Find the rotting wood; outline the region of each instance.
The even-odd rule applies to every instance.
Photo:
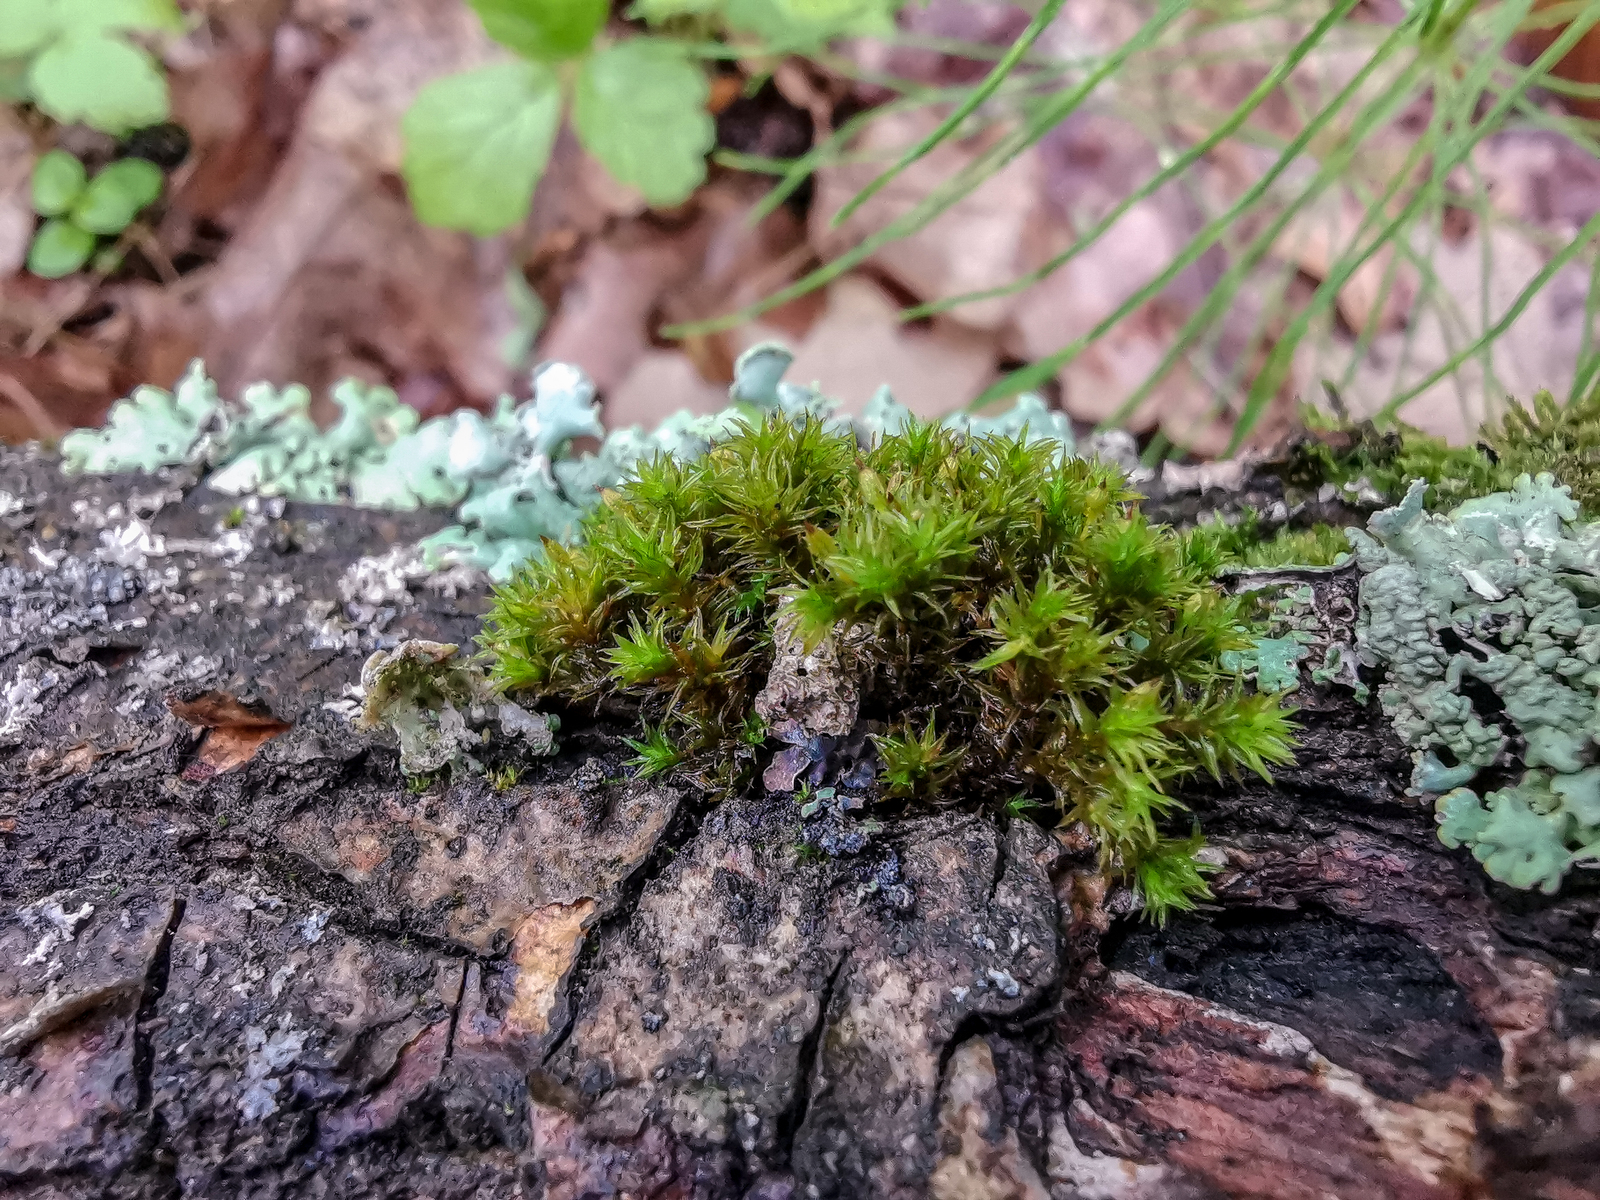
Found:
[[[1579,872],[1557,898],[1509,892],[1437,842],[1430,817],[1402,794],[1411,765],[1381,717],[1337,686],[1303,691],[1301,761],[1268,784],[1194,788],[1187,794],[1224,859],[1215,906],[1158,931],[1135,921],[1072,837],[959,809],[891,822],[856,853],[818,862],[801,855],[793,801],[761,794],[710,808],[684,789],[625,782],[623,731],[565,712],[558,757],[532,762],[506,791],[469,776],[415,790],[398,774],[393,743],[352,729],[350,688],[369,652],[405,636],[469,643],[484,596],[453,581],[351,600],[339,586],[359,557],[391,554],[433,527],[429,517],[259,504],[246,511],[181,479],[62,480],[45,454],[0,449],[0,487],[23,502],[0,523],[0,1030],[27,1029],[0,1061],[0,1196],[470,1195],[784,1197],[1319,1198],[1600,1198],[1600,889]],[[230,756],[231,769],[198,772],[205,724],[186,703],[210,691],[288,728]],[[1327,621],[1354,619],[1347,574],[1311,575]],[[1215,499],[1178,494],[1158,507],[1187,514]],[[1271,481],[1243,480],[1260,506]]]

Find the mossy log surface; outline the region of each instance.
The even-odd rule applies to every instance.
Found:
[[[400,776],[393,739],[356,732],[339,709],[368,652],[398,635],[467,642],[486,604],[482,591],[430,587],[395,564],[350,570],[437,527],[443,519],[295,506],[249,508],[177,477],[64,480],[46,455],[0,448],[0,1196],[13,1197],[845,1197],[1318,1200],[1600,1198],[1600,886],[1579,870],[1555,898],[1493,886],[1471,858],[1437,843],[1431,815],[1403,795],[1411,764],[1379,712],[1337,687],[1303,689],[1301,761],[1268,784],[1196,788],[1186,795],[1226,864],[1215,878],[1216,904],[1159,930],[1139,922],[1072,837],[960,807],[890,820],[851,855],[807,855],[794,800],[758,793],[713,807],[684,785],[628,782],[622,729],[564,712],[560,751],[502,790],[470,774],[419,789]],[[1351,574],[1310,572],[1327,632],[1343,639],[1356,612]]]

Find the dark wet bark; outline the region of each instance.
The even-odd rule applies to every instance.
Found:
[[[559,756],[533,763],[504,791],[475,775],[408,787],[388,739],[355,732],[337,708],[369,651],[399,636],[470,640],[484,597],[407,579],[400,560],[351,571],[428,531],[433,519],[336,510],[234,511],[236,502],[168,480],[63,481],[46,458],[0,450],[0,1192],[19,1197],[890,1197],[1350,1199],[1600,1197],[1600,891],[1579,872],[1559,898],[1508,893],[1434,839],[1430,817],[1402,794],[1409,764],[1379,715],[1336,686],[1303,694],[1304,751],[1274,784],[1196,790],[1189,797],[1225,858],[1215,905],[1158,931],[1138,922],[1071,837],[961,809],[888,821],[858,852],[829,860],[806,852],[793,801],[758,795],[712,807],[689,787],[626,783],[620,731],[567,714]],[[1348,632],[1352,579],[1313,576],[1324,624]]]

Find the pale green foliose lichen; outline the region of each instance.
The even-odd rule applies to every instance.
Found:
[[[1305,644],[1309,636],[1294,630],[1286,638],[1258,637],[1247,650],[1225,652],[1223,658],[1224,666],[1254,677],[1257,687],[1264,692],[1285,692],[1295,690],[1300,684],[1299,663],[1307,657],[1308,651]]]
[[[1435,798],[1440,839],[1448,846],[1468,846],[1492,877],[1514,886],[1554,892],[1571,866],[1600,857],[1600,567],[1600,523],[1581,524],[1569,490],[1547,475],[1521,476],[1513,490],[1467,501],[1445,515],[1424,512],[1426,482],[1414,482],[1401,505],[1373,515],[1367,532],[1349,531],[1362,575],[1357,643],[1364,663],[1386,671],[1378,697],[1401,738],[1413,752],[1412,793]],[[1513,786],[1491,787],[1495,779],[1520,766],[1521,778]]]
[[[765,342],[746,351],[737,364],[728,408],[707,416],[678,411],[649,432],[638,426],[607,432],[601,422],[593,385],[580,370],[564,363],[545,363],[534,373],[534,398],[520,405],[503,396],[489,417],[468,409],[424,422],[389,389],[345,379],[332,390],[341,417],[327,430],[319,430],[310,416],[310,394],[303,386],[252,385],[235,401],[225,400],[196,361],[172,392],[145,386],[114,406],[104,429],[73,431],[60,444],[64,471],[103,474],[191,464],[209,469],[207,485],[224,493],[274,495],[297,501],[397,510],[452,508],[460,522],[422,541],[424,560],[431,569],[462,565],[480,568],[502,583],[525,561],[541,553],[544,539],[570,543],[580,520],[604,493],[630,477],[636,463],[659,454],[691,462],[743,423],[769,412],[813,416],[866,442],[903,429],[911,414],[882,387],[854,422],[816,388],[786,383],[782,378],[794,357],[781,346]],[[1075,447],[1069,419],[1027,394],[1010,409],[994,417],[954,413],[943,424],[970,435],[1001,434],[1053,440],[1069,455]],[[571,455],[572,443],[583,437],[600,441],[598,452]]]

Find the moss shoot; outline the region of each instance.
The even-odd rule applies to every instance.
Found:
[[[1302,529],[1284,526],[1271,533],[1266,532],[1260,513],[1247,506],[1233,523],[1227,523],[1219,515],[1202,525],[1214,538],[1224,565],[1256,569],[1295,566],[1332,566],[1351,551],[1343,529],[1322,522]]]
[[[1548,472],[1569,487],[1582,512],[1590,518],[1600,516],[1600,392],[1563,406],[1547,391],[1540,391],[1528,407],[1511,403],[1501,420],[1482,425],[1474,445],[1452,447],[1445,440],[1403,424],[1381,431],[1369,424],[1321,429],[1327,440],[1309,440],[1297,448],[1288,481],[1313,486],[1326,482],[1342,484],[1363,480],[1389,501],[1398,503],[1417,479],[1428,483],[1428,510],[1446,512],[1464,501],[1513,490],[1520,476]]]
[[[856,729],[874,734],[879,774],[871,789],[885,805],[961,799],[1002,809],[1027,797],[1053,807],[1062,822],[1084,821],[1098,836],[1105,865],[1136,884],[1156,920],[1206,895],[1193,836],[1166,836],[1178,807],[1171,785],[1198,772],[1266,772],[1291,757],[1291,726],[1276,697],[1246,692],[1221,656],[1250,644],[1241,603],[1211,583],[1223,555],[1211,532],[1184,534],[1147,524],[1116,468],[1066,457],[1051,443],[978,437],[917,423],[863,451],[852,435],[777,417],[742,430],[693,464],[655,458],[586,518],[581,546],[550,545],[499,591],[483,638],[503,687],[572,704],[603,701],[637,714],[640,771],[686,770],[721,789],[748,785],[764,735],[753,706],[773,667],[776,645],[796,639],[854,674]]]

